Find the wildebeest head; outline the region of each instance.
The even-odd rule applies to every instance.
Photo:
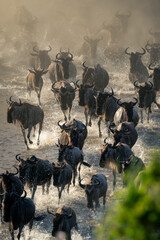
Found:
[[[51,62],[50,58],[48,54],[52,49],[50,45],[49,48],[49,50],[40,50],[36,49],[36,46],[34,46],[33,49],[34,53],[31,53],[32,56],[35,56],[39,58],[40,62],[40,67],[43,68],[48,68],[48,67]]]
[[[129,53],[127,50],[129,49],[127,48],[126,47],[125,53],[130,56],[130,69],[131,67],[130,72],[133,73],[136,71],[136,70],[139,63],[140,61],[141,63],[141,56],[145,54],[146,52],[147,51],[143,48],[142,47],[143,51],[142,53],[138,52],[134,53],[134,52]]]
[[[79,79],[76,83],[76,85],[79,91],[79,105],[81,106],[85,106],[86,105],[85,100],[85,95],[88,89],[93,87],[93,83],[92,85],[84,84],[86,85],[82,84],[79,86],[78,83]]]
[[[112,167],[110,168],[117,170],[120,174],[122,171],[122,164],[126,162],[133,154],[133,153],[129,146],[125,144],[120,143],[115,146],[113,146],[110,144],[106,143],[106,139],[104,140],[105,144],[103,147],[102,151],[99,165],[103,168],[106,167]]]
[[[81,65],[83,66],[82,81],[83,84],[90,83],[92,83],[93,82],[94,72],[95,71],[94,68],[89,67],[85,66],[85,62]]]
[[[29,68],[29,72],[33,74],[34,74],[37,81],[41,78],[41,76],[47,73],[48,71],[49,70],[44,71],[44,69],[40,70],[42,69],[35,69],[34,67],[34,70],[30,70]]]
[[[66,155],[66,151],[69,146],[68,147],[69,141],[68,142],[66,145],[62,145],[59,140],[58,138],[58,144],[56,144],[57,147],[59,151],[58,161],[63,161],[64,160]]]
[[[19,104],[18,102],[14,102],[12,99],[12,95],[9,99],[9,101],[7,100],[8,107],[7,112],[7,122],[9,123],[13,123],[12,114],[13,110],[14,112],[14,107],[17,106],[21,106],[22,104],[20,98],[19,100]]]
[[[98,96],[96,98],[96,111],[97,115],[102,115],[103,113],[103,105],[106,100],[108,97],[112,97],[114,94],[113,90],[112,88],[112,93],[104,92],[99,92]]]
[[[52,162],[53,176],[54,185],[57,186],[60,184],[59,179],[60,181],[60,176],[62,176],[65,168],[66,166],[66,162],[64,161],[60,162],[55,163],[57,164],[53,163]]]
[[[72,53],[70,53],[69,49],[66,53],[65,50],[63,53],[60,49],[60,51],[56,56],[56,60],[60,61],[62,64],[64,74],[64,78],[67,79],[70,77],[69,74],[69,65],[72,60],[73,62],[73,57]]]
[[[27,158],[27,160],[22,159],[20,156],[20,154],[17,154],[16,157],[16,159],[19,163],[19,177],[23,184],[25,184],[28,178],[29,180],[30,178],[30,182],[32,182],[35,176],[36,164],[37,164],[39,160],[34,156],[30,157],[32,158]]]
[[[98,179],[94,178],[94,175],[93,175],[91,180],[90,183],[85,185],[80,182],[82,181],[80,178],[79,183],[79,184],[81,188],[85,189],[85,191],[87,198],[87,206],[88,208],[92,208],[94,207],[93,204],[93,194],[94,196],[96,185],[97,187],[100,183]]]
[[[126,112],[127,112],[128,120],[130,123],[132,121],[133,113],[133,107],[137,104],[138,100],[135,98],[134,97],[135,101],[136,102],[124,102],[120,103],[120,98],[117,102],[117,104],[122,107],[125,108]]]
[[[116,18],[119,19],[119,20],[121,24],[125,31],[126,30],[127,30],[129,18],[131,17],[131,12],[130,11],[127,13],[120,13],[120,12],[119,10],[116,14]]]
[[[15,166],[14,166],[16,169],[17,170],[16,173],[11,173],[7,171],[4,172],[6,173],[0,174],[0,178],[2,179],[1,181],[1,185],[4,192],[6,192],[11,193],[13,190],[12,185],[14,180],[13,176],[17,175],[19,171],[18,170]]]
[[[148,98],[148,94],[150,94],[153,89],[153,85],[150,81],[149,83],[146,82],[142,84],[138,85],[136,80],[134,83],[134,85],[136,88],[138,92],[139,100],[139,108],[149,107],[151,103],[150,100],[150,98]]]
[[[92,38],[87,37],[89,36],[85,36],[84,39],[88,44],[90,48],[90,55],[92,56],[89,56],[93,58],[96,57],[96,54],[98,42],[102,40],[102,37],[94,39]]]

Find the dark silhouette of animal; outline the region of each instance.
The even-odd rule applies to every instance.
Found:
[[[115,125],[118,125],[119,123],[126,122],[133,122],[135,127],[136,127],[139,121],[139,117],[137,112],[134,108],[135,104],[136,105],[138,101],[135,97],[134,100],[135,98],[135,102],[122,102],[121,104],[120,99],[117,101],[117,103],[120,107],[116,112],[114,116],[114,121]]]
[[[7,114],[7,122],[10,123],[19,123],[23,134],[25,144],[26,144],[28,151],[29,149],[26,137],[25,130],[28,129],[28,132],[27,137],[30,144],[32,144],[33,143],[30,138],[30,134],[32,129],[33,126],[35,131],[35,129],[37,124],[39,124],[39,132],[37,141],[37,145],[39,145],[40,141],[40,136],[42,129],[43,124],[44,114],[43,110],[38,106],[32,105],[28,103],[21,103],[21,100],[19,103],[17,102],[12,101],[11,96],[8,102],[7,100],[8,105]]]
[[[68,186],[67,190],[69,194],[69,188],[71,184],[72,178],[72,170],[71,166],[64,161],[62,162],[52,163],[53,171],[53,184],[56,188],[57,186],[58,191],[59,201],[60,202],[62,192],[64,189],[67,184]]]
[[[47,54],[52,50],[51,46],[49,46],[49,50],[40,50],[36,49],[36,46],[34,46],[33,49],[33,53],[31,53],[32,58],[30,59],[30,63],[31,67],[36,68],[40,67],[42,69],[48,69],[48,68],[51,63],[51,59],[49,55]]]
[[[62,111],[64,115],[64,120],[67,121],[66,111],[68,110],[68,117],[69,121],[71,118],[71,114],[72,104],[75,97],[76,85],[74,88],[70,83],[63,81],[59,82],[57,82],[53,83],[52,88],[51,90],[55,93],[59,103]]]
[[[142,62],[141,58],[146,52],[146,51],[143,47],[142,50],[143,48],[143,53],[138,52],[134,53],[134,52],[129,53],[128,50],[128,48],[126,48],[125,53],[130,56],[130,68],[129,79],[133,84],[136,80],[137,81],[140,83],[146,82],[147,81],[149,76],[148,71],[146,67]]]
[[[54,83],[54,82],[63,80],[68,79],[72,79],[74,81],[76,79],[77,71],[76,67],[73,63],[73,57],[72,53],[69,52],[69,49],[67,52],[63,51],[63,53],[60,49],[60,51],[56,56],[56,60],[53,60],[48,69],[51,82]]]
[[[106,92],[99,92],[96,98],[96,113],[99,117],[98,123],[99,133],[99,137],[102,137],[101,126],[101,122],[104,118],[107,127],[108,129],[108,134],[110,133],[109,128],[109,126],[113,124],[114,120],[114,116],[116,112],[119,107],[118,103],[117,105],[117,100],[114,96],[114,92],[112,88],[112,93]]]
[[[32,199],[34,199],[35,191],[36,193],[37,186],[42,185],[42,191],[44,195],[45,185],[46,183],[47,187],[47,194],[49,194],[49,189],[51,181],[52,173],[52,164],[47,160],[42,160],[33,156],[30,158],[25,159],[27,160],[22,159],[19,155],[20,155],[19,153],[17,156],[16,154],[16,159],[19,163],[19,177],[22,182],[24,185],[27,184],[30,190],[32,195]]]
[[[134,155],[132,151],[128,145],[121,143],[112,146],[111,144],[105,143],[105,145],[103,147],[99,163],[100,167],[105,168],[105,167],[108,168],[108,167],[112,169],[114,178],[113,181],[113,189],[115,189],[116,183],[116,172],[125,174],[124,175],[124,184],[128,184],[131,180],[135,178],[140,171],[144,169],[144,164],[142,160]]]
[[[29,92],[30,98],[31,96],[31,91],[34,90],[36,92],[38,99],[40,106],[41,104],[40,99],[41,91],[43,86],[43,82],[42,75],[46,74],[48,71],[49,70],[45,71],[44,70],[43,68],[42,70],[38,69],[36,70],[34,67],[34,71],[29,69],[29,72],[26,78],[27,86],[27,91]]]
[[[135,128],[133,123],[131,122],[122,122],[124,123],[120,123],[116,128],[117,129],[112,128],[112,124],[109,128],[112,133],[113,133],[114,141],[114,145],[117,145],[119,143],[123,143],[127,144],[130,148],[132,148],[136,142],[138,138],[138,134]]]
[[[75,185],[75,181],[77,174],[77,168],[79,164],[79,172],[82,164],[88,167],[90,167],[90,165],[88,163],[84,162],[84,157],[80,149],[76,147],[70,146],[68,144],[66,145],[58,145],[57,143],[57,146],[59,150],[59,154],[58,161],[60,162],[64,160],[72,167],[73,175],[73,185]]]
[[[81,188],[85,189],[85,191],[87,198],[87,207],[90,208],[94,208],[93,202],[95,202],[95,208],[100,207],[99,200],[99,198],[103,197],[103,205],[105,205],[106,201],[106,194],[108,186],[107,185],[107,181],[106,177],[102,174],[97,174],[92,176],[88,184],[85,185],[80,182],[83,180],[79,179],[79,184]]]
[[[66,240],[72,240],[71,237],[71,231],[73,227],[77,230],[78,230],[77,222],[76,218],[76,214],[74,210],[72,208],[65,206],[61,207],[63,208],[58,208],[55,214],[47,210],[49,214],[53,215],[53,225],[52,236],[56,237],[58,232],[62,231],[63,232],[66,234]]]
[[[20,197],[19,195],[14,192],[10,193],[6,192],[4,196],[3,205],[3,220],[9,224],[9,230],[11,234],[12,240],[14,240],[14,230],[20,229],[18,234],[17,237],[18,240],[20,239],[22,230],[25,224],[30,223],[29,228],[32,229],[33,220],[35,212],[35,206],[32,200],[28,198],[26,198],[26,191],[24,197]]]
[[[160,66],[154,67],[153,69],[152,64],[152,62],[148,67],[149,69],[153,71],[153,73],[149,76],[152,77],[153,77],[153,87],[155,91],[159,91],[160,89]]]
[[[17,176],[14,175],[18,174],[18,169],[15,167],[17,169],[16,173],[11,173],[7,171],[6,171],[2,174],[0,174],[0,194],[2,194],[6,192],[10,193],[14,192],[20,196],[23,192],[24,191],[24,187],[22,183]],[[3,205],[2,204],[3,198],[3,194],[1,197],[0,195],[0,205]],[[1,221],[2,223],[2,211],[1,206],[0,207]]]
[[[138,100],[141,116],[141,123],[143,123],[143,109],[145,109],[147,113],[147,120],[149,123],[149,115],[151,112],[151,107],[152,103],[155,103],[159,109],[160,107],[160,106],[156,101],[156,93],[154,89],[153,90],[153,85],[150,81],[149,83],[138,84],[136,80],[134,83],[134,85],[137,91],[138,95]]]
[[[160,64],[160,43],[152,43],[152,44],[148,41],[145,47],[146,51],[149,53],[150,57],[150,63],[154,63],[156,65]]]
[[[84,144],[84,142],[87,136],[87,129],[85,125],[82,122],[75,119],[73,119],[73,120],[67,123],[65,123],[62,125],[60,125],[60,121],[58,121],[58,125],[62,130],[60,138],[60,143],[58,144],[66,145],[68,142],[74,146],[80,148],[78,149],[82,149]]]
[[[95,116],[96,106],[96,102],[95,98],[96,94],[95,90],[92,88],[93,86],[86,84],[81,84],[79,87],[78,83],[79,79],[76,83],[76,85],[79,91],[79,105],[84,107],[84,113],[86,121],[86,126],[88,126],[88,124],[91,128],[92,123],[91,118],[92,120],[92,116]],[[89,118],[89,123],[88,120],[88,116]]]
[[[108,85],[109,81],[109,76],[107,71],[98,64],[93,68],[85,66],[85,61],[82,66],[83,66],[82,82],[85,86],[85,84],[89,84],[94,85],[95,90],[100,91],[104,91],[104,88]]]

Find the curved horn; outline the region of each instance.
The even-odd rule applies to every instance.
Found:
[[[106,139],[109,137],[107,137],[104,139],[104,143],[107,144]]]
[[[111,87],[112,93],[109,95],[112,96],[114,95],[114,92],[112,88]]]
[[[89,67],[85,66],[85,62],[87,61],[83,62],[82,67],[83,65],[84,70],[85,69]]]
[[[20,197],[24,199],[25,197],[26,199],[27,193],[24,189],[24,193],[25,193],[23,197]]]
[[[12,175],[17,175],[19,171],[19,170],[16,166],[12,166],[18,171],[16,173],[12,173]]]
[[[73,83],[75,88],[71,91],[77,90],[76,89],[76,85],[75,82],[71,81],[70,83]]]
[[[139,53],[140,55],[144,55],[146,52],[146,51],[143,47],[142,50],[143,48],[143,53]]]
[[[59,124],[61,121],[60,119],[57,123],[58,126],[62,129],[63,129],[63,126]]]
[[[79,84],[78,86],[78,81],[79,81],[81,80],[77,80],[76,83],[77,88],[80,88]]]
[[[57,55],[56,53],[56,59],[60,60],[61,59],[60,54],[59,52]]]
[[[85,189],[86,186],[80,182],[83,180],[79,179],[79,186],[84,189]]]
[[[21,159],[20,156],[19,158],[17,157],[21,155],[19,154],[16,155],[16,160],[20,162],[24,159]]]
[[[19,104],[22,105],[21,99],[19,99]]]
[[[125,49],[125,54],[130,55],[132,54],[126,51],[130,48],[129,47]]]
[[[48,46],[49,48],[50,49],[45,51],[47,52],[50,52],[52,49],[50,45]]]
[[[110,124],[109,129],[114,135],[115,132],[116,131],[112,129],[111,126]]]
[[[59,88],[55,88],[54,86],[56,82],[55,81],[52,85],[52,90],[59,91],[60,89]]]
[[[118,105],[121,106],[122,106],[122,102],[121,104],[120,101],[122,99],[118,99],[117,102]]]
[[[152,63],[149,63],[151,64],[147,67],[151,70],[154,70],[154,68],[151,68]]]
[[[135,81],[134,84],[135,87],[138,88],[140,87],[137,85],[137,83],[139,81]]]
[[[12,97],[12,95],[9,99],[9,100],[11,103],[15,102],[11,99]]]
[[[154,88],[153,87],[153,84],[149,81],[150,85],[150,89]]]
[[[96,180],[96,183],[92,183],[92,186],[95,186],[100,184],[100,181],[98,180]]]
[[[70,60],[74,59],[73,58],[73,54],[69,52],[68,52],[70,56]]]
[[[37,47],[35,46],[34,45],[33,50],[34,52],[38,53],[40,52],[35,49]]]
[[[133,106],[134,106],[138,103],[138,99],[137,98],[133,98],[135,99],[135,102],[132,102]]]

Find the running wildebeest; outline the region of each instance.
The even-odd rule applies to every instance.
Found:
[[[72,240],[71,237],[71,229],[74,227],[77,231],[78,229],[75,211],[71,208],[66,206],[61,207],[63,208],[58,208],[55,214],[51,212],[47,209],[48,213],[52,215],[53,215],[53,225],[52,236],[56,237],[58,232],[63,231],[61,232],[65,232],[66,236],[66,240]]]
[[[133,122],[135,127],[136,127],[139,121],[139,117],[137,112],[134,108],[135,104],[136,105],[138,101],[135,97],[134,100],[135,98],[135,102],[124,102],[120,103],[120,98],[117,102],[117,103],[120,107],[116,112],[114,116],[114,121],[115,125],[118,125],[119,123],[126,122]]]
[[[154,89],[153,90],[153,85],[150,81],[149,83],[137,84],[137,80],[136,82],[135,80],[134,85],[138,93],[138,98],[139,106],[141,114],[141,123],[143,123],[143,109],[145,109],[147,113],[147,120],[149,123],[149,115],[151,112],[151,107],[152,103],[155,103],[159,109],[160,107],[160,106],[156,101],[156,93]]]
[[[144,169],[144,164],[142,160],[134,155],[132,151],[128,145],[121,143],[120,143],[115,146],[110,145],[112,144],[105,143],[105,144],[102,151],[99,164],[101,168],[111,168],[113,171],[113,177],[114,175],[113,184],[113,189],[115,189],[116,183],[116,172],[125,174],[124,175],[123,182],[124,184],[129,183],[129,181],[135,178],[140,171]]]
[[[58,191],[59,201],[60,202],[62,192],[67,184],[68,186],[67,191],[69,194],[69,188],[71,184],[72,178],[72,167],[68,164],[66,164],[68,163],[64,161],[62,162],[52,163],[53,171],[53,184],[56,188],[57,186]]]
[[[21,154],[17,154],[19,155],[16,155],[16,159],[19,163],[19,177],[22,182],[24,185],[27,184],[32,194],[32,199],[34,199],[35,191],[36,193],[37,186],[42,185],[42,193],[44,194],[45,187],[45,183],[47,187],[47,194],[49,194],[49,189],[51,181],[52,173],[52,164],[47,160],[42,160],[33,156],[24,160],[19,156]]]
[[[50,79],[52,83],[63,80],[68,79],[72,79],[74,81],[76,78],[77,72],[76,67],[73,63],[73,56],[69,51],[68,49],[68,52],[62,52],[60,49],[60,51],[56,56],[56,60],[53,60],[49,67],[48,68]]]
[[[17,172],[15,173],[11,173],[7,171],[4,172],[6,173],[0,174],[0,180],[1,178],[0,185],[0,194],[2,194],[6,192],[10,193],[14,192],[20,196],[23,192],[24,191],[24,187],[20,179],[16,176],[14,176],[18,173],[18,169],[15,167],[17,170]],[[1,206],[2,204],[3,196],[0,196],[0,204]],[[0,205],[0,207],[1,211],[0,210],[1,219],[1,223],[2,221],[2,210]]]
[[[51,46],[49,46],[49,50],[40,50],[36,49],[36,45],[35,47],[34,45],[33,50],[34,53],[31,53],[32,58],[30,60],[31,67],[36,68],[40,67],[42,69],[48,69],[49,66],[51,62],[50,56],[47,54],[52,50]]]
[[[79,79],[76,83],[76,85],[79,91],[79,105],[84,107],[84,113],[86,121],[86,126],[88,126],[88,124],[91,128],[92,122],[91,123],[92,116],[95,116],[96,108],[96,102],[95,98],[96,94],[95,90],[92,88],[93,86],[87,84],[83,85],[82,83],[79,87],[78,83]],[[88,115],[89,117],[89,123],[88,120]]]
[[[30,98],[31,96],[31,91],[34,90],[36,92],[40,106],[41,104],[40,99],[41,91],[43,86],[43,82],[42,75],[46,74],[48,71],[49,70],[45,71],[43,70],[45,69],[39,70],[41,69],[35,69],[34,67],[34,70],[30,70],[29,68],[29,72],[26,78],[27,86],[27,91],[29,92]]]
[[[145,47],[146,51],[150,54],[150,63],[154,63],[155,65],[160,64],[160,43],[152,43],[152,44],[148,41]]]
[[[108,85],[109,81],[109,76],[107,71],[98,64],[93,68],[85,66],[85,62],[82,64],[83,68],[82,81],[83,85],[88,84],[94,85],[95,90],[100,91],[104,91],[104,88]]]
[[[79,184],[81,188],[85,189],[85,191],[87,198],[87,207],[90,208],[94,208],[93,202],[95,202],[95,208],[96,208],[100,207],[99,200],[99,198],[103,197],[103,204],[105,207],[106,199],[106,194],[108,186],[107,185],[107,181],[106,177],[102,174],[97,174],[92,176],[88,184],[85,185],[80,182],[83,180],[79,179]]]
[[[130,56],[130,68],[129,79],[133,84],[136,80],[137,81],[140,83],[146,82],[147,81],[149,76],[148,71],[146,67],[142,62],[141,58],[146,52],[146,51],[143,47],[142,50],[143,48],[143,53],[138,52],[134,53],[134,52],[129,53],[127,50],[129,49],[127,48],[126,47],[125,53]]]
[[[9,224],[9,230],[11,234],[12,240],[14,240],[14,230],[20,229],[18,234],[17,237],[18,240],[20,239],[22,230],[25,224],[30,223],[29,226],[29,228],[31,232],[35,211],[35,207],[34,203],[31,199],[27,198],[26,197],[26,191],[25,194],[23,197],[21,197],[17,194],[14,192],[10,193],[6,192],[4,196],[3,205],[3,220]]]
[[[72,103],[75,97],[76,86],[73,88],[71,84],[67,82],[63,81],[59,82],[57,82],[53,83],[51,91],[52,90],[57,96],[57,98],[60,104],[61,109],[64,115],[64,120],[67,121],[66,111],[68,110],[68,117],[69,121],[71,119],[71,115]],[[74,82],[73,83],[75,86]]]
[[[108,135],[109,133],[109,127],[114,121],[114,116],[116,112],[119,107],[117,103],[117,99],[114,96],[114,92],[112,88],[112,93],[104,92],[99,92],[96,98],[96,113],[99,117],[98,123],[99,133],[99,137],[102,137],[101,126],[101,122],[104,117],[105,121],[105,122],[108,128]]]
[[[153,67],[155,68],[152,67],[152,62],[148,67],[149,69],[153,71],[153,73],[149,76],[152,77],[153,75],[153,87],[155,91],[159,91],[160,89],[160,66],[155,67],[157,66]]]
[[[39,132],[37,141],[37,145],[39,145],[40,140],[40,136],[42,129],[43,121],[44,117],[44,113],[42,109],[38,106],[32,105],[28,103],[15,102],[10,99],[12,98],[11,96],[8,102],[7,100],[8,105],[7,116],[7,122],[10,123],[19,123],[23,134],[25,144],[26,144],[28,151],[29,149],[25,133],[25,129],[28,129],[28,132],[27,137],[29,141],[30,144],[34,143],[30,140],[30,134],[33,126],[35,131],[35,129],[37,124],[39,124]]]
[[[58,125],[62,130],[60,138],[60,144],[65,145],[69,142],[74,146],[77,147],[82,150],[84,143],[85,140],[87,136],[87,129],[85,125],[80,121],[73,119],[73,120],[65,124],[65,123],[62,125],[60,125],[60,121],[58,121]]]
[[[73,184],[75,187],[75,181],[77,174],[77,168],[79,164],[79,173],[82,164],[88,167],[90,167],[90,165],[88,163],[84,162],[84,157],[81,151],[78,147],[69,146],[68,144],[64,145],[60,144],[56,144],[59,150],[59,154],[58,161],[60,162],[64,160],[72,167],[73,175]]]
[[[138,138],[138,134],[135,128],[133,123],[131,122],[123,122],[119,124],[116,128],[117,129],[113,129],[111,124],[109,128],[110,130],[113,134],[114,140],[114,146],[118,144],[118,143],[122,143],[126,144],[131,148],[133,147],[136,142]]]

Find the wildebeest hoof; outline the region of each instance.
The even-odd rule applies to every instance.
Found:
[[[39,145],[39,142],[37,142],[37,145]]]
[[[32,144],[33,144],[33,141],[30,140],[29,143]]]
[[[100,139],[102,136],[101,132],[99,135]]]
[[[91,127],[92,125],[92,123],[90,121],[88,125]]]

